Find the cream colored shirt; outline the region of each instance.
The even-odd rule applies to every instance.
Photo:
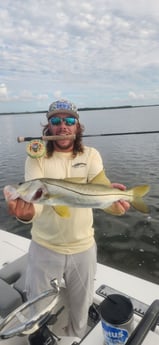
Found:
[[[87,250],[93,245],[94,241],[93,214],[91,208],[70,208],[71,214],[70,218],[63,218],[59,216],[51,206],[47,206],[35,204],[35,215],[32,221],[32,228],[31,232],[33,240],[39,244],[56,252],[64,254],[69,254],[78,253]],[[78,155],[74,158],[72,158],[71,153],[54,152],[51,158],[42,157],[42,158],[35,159],[28,157],[26,161],[25,172],[25,180],[45,177],[63,179],[67,177],[79,177],[84,178],[83,182],[87,182],[103,170],[103,163],[100,154],[96,149],[85,146],[84,153]]]

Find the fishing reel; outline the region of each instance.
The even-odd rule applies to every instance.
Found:
[[[39,139],[35,139],[33,140],[32,140],[28,143],[26,147],[26,151],[29,157],[30,156],[32,158],[39,158],[43,157],[46,153],[46,147],[44,143],[45,142]]]

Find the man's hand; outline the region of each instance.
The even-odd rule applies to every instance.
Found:
[[[130,203],[126,201],[122,200],[121,200],[119,201],[118,201],[113,204],[116,210],[118,209],[118,211],[119,211],[121,215],[125,213],[125,212],[129,210],[130,206]],[[112,187],[115,188],[117,188],[124,191],[125,189],[126,191],[126,186],[122,184],[118,183],[112,183]]]
[[[13,215],[22,220],[26,221],[30,221],[33,217],[35,213],[34,207],[35,206],[31,203],[26,202],[19,198],[18,198],[14,200],[8,200],[8,206],[9,214],[12,215]]]

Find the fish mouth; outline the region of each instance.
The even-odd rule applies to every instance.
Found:
[[[43,194],[43,189],[41,188],[39,188],[35,193],[32,198],[32,201],[36,201],[40,199]]]

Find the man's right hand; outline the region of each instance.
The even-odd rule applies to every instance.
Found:
[[[18,198],[14,200],[9,200],[7,201],[8,205],[9,214],[15,216],[21,220],[26,221],[31,221],[35,213],[34,205],[31,203],[26,202],[19,198]]]

